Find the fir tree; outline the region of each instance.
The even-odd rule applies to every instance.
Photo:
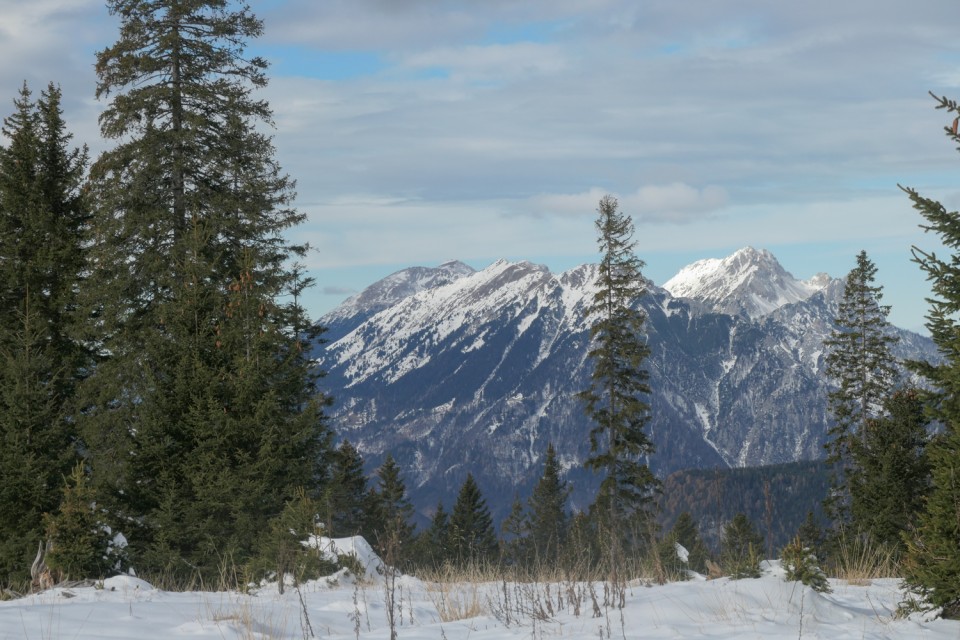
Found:
[[[552,442],[547,447],[543,473],[533,490],[529,500],[529,532],[532,551],[541,563],[555,564],[559,558],[560,550],[565,543],[569,524],[566,509],[566,502],[571,490],[570,485],[560,479],[560,469]]]
[[[642,365],[650,353],[643,332],[645,315],[637,303],[646,290],[641,270],[644,263],[634,255],[633,224],[630,217],[618,211],[617,199],[606,195],[599,203],[596,225],[601,255],[596,291],[587,315],[593,319],[590,333],[592,345],[589,355],[594,367],[589,388],[579,395],[585,402],[587,413],[594,425],[590,432],[591,456],[584,462],[587,468],[605,474],[591,513],[598,518],[610,539],[645,526],[641,523],[658,482],[642,459],[653,452],[653,444],[643,429],[649,419],[649,406],[643,397],[649,396],[648,373]],[[617,559],[611,559],[612,567],[618,564]]]
[[[75,387],[89,361],[89,354],[72,337],[76,322],[76,296],[83,269],[83,248],[87,211],[81,188],[87,164],[86,149],[70,149],[71,137],[62,118],[60,90],[51,84],[36,102],[25,84],[15,102],[15,112],[4,120],[3,133],[10,142],[0,150],[0,478],[0,585],[27,580],[30,563],[44,534],[42,514],[54,512],[60,504],[64,481],[76,459],[73,398]]]
[[[283,234],[305,217],[292,208],[293,184],[274,162],[272,143],[257,127],[271,122],[270,108],[252,92],[266,84],[264,60],[245,56],[246,41],[262,34],[262,24],[243,3],[232,6],[222,0],[109,0],[108,9],[121,20],[119,41],[97,54],[97,98],[112,98],[99,119],[104,137],[119,142],[100,156],[91,169],[91,189],[96,205],[86,306],[92,318],[88,335],[107,356],[84,387],[84,430],[101,499],[125,527],[138,522],[141,529],[131,534],[131,548],[141,569],[210,573],[226,553],[240,563],[252,555],[259,534],[301,487],[318,496],[330,443],[308,353],[313,332],[298,299],[307,282],[292,263],[307,247],[290,243]]]
[[[920,227],[939,236],[940,243],[953,255],[943,259],[935,253],[912,247],[913,259],[926,274],[932,291],[926,325],[943,358],[938,364],[916,362],[915,366],[934,386],[933,415],[943,426],[943,430],[926,449],[931,472],[931,488],[913,534],[908,538],[904,569],[905,583],[925,596],[930,605],[942,608],[946,617],[960,617],[960,520],[957,516],[960,511],[960,320],[957,315],[960,310],[960,213],[948,211],[940,202],[925,197],[913,189],[903,188],[925,221]],[[960,108],[955,100],[935,96],[938,108],[958,115],[951,125],[944,130],[954,144],[960,144],[956,123],[960,117]]]
[[[460,490],[450,518],[449,530],[450,548],[453,559],[461,565],[490,561],[496,558],[498,550],[498,544],[489,509],[472,474],[468,474]]]
[[[835,327],[824,343],[827,348],[826,373],[836,387],[828,393],[829,407],[834,419],[827,445],[829,451],[828,460],[834,467],[834,486],[826,505],[834,520],[841,524],[847,518],[850,498],[846,477],[854,463],[851,452],[852,443],[857,441],[863,446],[868,438],[868,426],[883,414],[883,403],[896,382],[895,360],[889,349],[899,340],[890,333],[890,326],[886,319],[891,307],[881,305],[882,287],[874,284],[877,269],[864,250],[857,255],[857,265],[847,275],[843,297],[834,321]]]

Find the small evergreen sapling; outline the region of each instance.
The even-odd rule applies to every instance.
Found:
[[[82,463],[78,463],[66,480],[62,502],[57,512],[44,517],[47,538],[51,545],[51,550],[45,559],[50,568],[59,570],[65,578],[84,579],[102,578],[119,568],[121,550],[111,548],[110,530],[105,527],[98,516],[93,488],[89,483]]]
[[[293,499],[289,500],[280,514],[271,520],[261,542],[258,555],[252,562],[252,575],[258,579],[276,578],[279,594],[284,594],[286,577],[291,577],[294,585],[333,571],[336,567],[334,563],[325,560],[315,543],[317,537],[324,533],[318,517],[320,503],[309,496],[303,488],[298,488]]]
[[[815,553],[810,547],[805,546],[799,535],[785,546],[781,553],[781,564],[786,573],[785,581],[799,581],[820,593],[829,593],[831,588],[824,572],[820,567]]]

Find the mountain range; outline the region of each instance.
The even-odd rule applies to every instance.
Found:
[[[317,365],[327,372],[322,387],[335,398],[329,413],[337,436],[353,442],[372,471],[389,451],[401,466],[413,504],[425,515],[441,500],[448,509],[468,472],[474,474],[495,515],[504,515],[516,495],[524,500],[541,473],[546,446],[553,442],[567,480],[572,483],[571,507],[584,508],[595,494],[598,478],[581,467],[589,452],[589,422],[576,395],[587,386],[593,366],[587,357],[590,322],[584,313],[595,290],[597,266],[586,264],[556,275],[542,265],[501,260],[478,272],[461,262],[402,270],[374,284],[320,319],[327,341],[316,350]],[[648,281],[640,304],[646,314],[651,415],[648,430],[656,449],[646,462],[660,478],[680,469],[755,466],[821,458],[828,422],[823,339],[831,333],[844,282],[821,273],[805,282],[786,272],[770,252],[747,247],[724,259],[701,260],[686,267],[660,287]],[[897,328],[896,357],[933,360],[937,353],[929,338]]]

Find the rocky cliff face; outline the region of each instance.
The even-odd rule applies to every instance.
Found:
[[[440,499],[448,506],[468,471],[474,474],[496,514],[505,512],[516,493],[525,497],[540,474],[546,445],[552,442],[573,486],[572,505],[585,507],[594,495],[597,479],[580,468],[589,450],[589,423],[575,395],[587,386],[592,367],[586,357],[590,327],[584,313],[594,289],[596,267],[588,264],[557,275],[532,263],[499,261],[478,273],[459,263],[403,271],[377,283],[324,318],[330,340],[317,352],[318,365],[329,373],[322,384],[337,400],[331,412],[337,435],[354,443],[374,469],[389,451],[401,464],[414,504],[428,510]],[[792,279],[768,252],[745,249],[724,260],[691,265],[660,289],[651,283],[641,304],[647,313],[652,419],[648,427],[657,451],[647,462],[658,476],[686,468],[749,466],[821,458],[827,419],[822,340],[830,332],[843,284],[822,275],[807,283]],[[903,331],[902,353],[911,357],[935,357],[931,341]]]

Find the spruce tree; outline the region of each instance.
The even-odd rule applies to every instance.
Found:
[[[668,551],[673,551],[675,556],[676,549],[672,543],[680,544],[688,552],[686,568],[699,573],[706,573],[707,569],[706,564],[709,557],[709,553],[699,534],[697,524],[688,511],[681,513],[671,530],[666,537],[672,548]]]
[[[333,537],[361,536],[375,543],[371,521],[376,509],[375,497],[371,494],[363,468],[363,460],[361,455],[349,441],[343,441],[332,455],[327,486],[324,495],[325,522],[329,535]]]
[[[923,196],[912,188],[903,188],[925,221],[920,227],[938,236],[940,242],[951,255],[944,258],[916,246],[912,248],[913,259],[926,274],[931,286],[930,309],[926,317],[926,326],[943,359],[938,363],[916,363],[915,367],[926,377],[934,388],[935,396],[931,405],[934,417],[944,428],[926,448],[931,471],[931,488],[913,534],[908,537],[903,571],[906,585],[921,593],[930,605],[941,608],[946,617],[960,617],[960,520],[957,516],[960,511],[960,320],[957,315],[960,307],[960,213],[947,210],[940,202]],[[945,127],[946,134],[954,144],[960,144],[957,128],[960,108],[955,100],[935,96],[938,108],[957,115],[951,126]]]
[[[896,548],[901,546],[903,536],[914,522],[923,505],[923,500],[929,485],[929,466],[925,451],[928,421],[921,392],[914,389],[894,391],[884,402],[886,416],[872,420],[868,426],[865,441],[853,441],[851,453],[855,466],[849,477],[851,499],[851,517],[858,529],[868,535],[876,542]]]
[[[429,527],[418,536],[415,543],[415,550],[416,564],[420,567],[432,569],[437,569],[452,559],[450,547],[450,518],[442,503],[438,502]]]
[[[501,556],[504,562],[510,566],[521,568],[527,568],[533,560],[531,552],[531,542],[529,538],[530,526],[530,518],[519,496],[515,495],[512,503],[510,512],[501,524],[502,542]]]
[[[596,225],[601,255],[596,290],[587,315],[592,319],[590,357],[594,367],[589,388],[580,394],[593,425],[590,434],[591,455],[585,462],[586,468],[605,474],[591,512],[602,524],[608,538],[625,537],[630,529],[646,526],[642,523],[658,482],[642,459],[653,452],[653,444],[644,429],[650,417],[650,409],[645,397],[649,396],[648,372],[643,365],[650,352],[643,334],[645,315],[638,303],[646,291],[641,269],[645,264],[634,255],[633,226],[631,218],[619,211],[617,199],[606,195],[599,203]],[[619,562],[611,559],[612,567]]]
[[[828,434],[828,461],[833,465],[834,477],[832,490],[825,507],[839,525],[849,517],[850,490],[847,475],[856,471],[851,451],[854,442],[859,442],[861,453],[869,436],[869,426],[879,424],[875,421],[884,414],[883,403],[897,381],[896,362],[889,349],[899,340],[891,332],[887,317],[891,307],[881,305],[882,287],[874,284],[877,269],[864,250],[856,257],[857,265],[847,274],[843,297],[834,321],[835,327],[824,343],[827,348],[826,374],[835,387],[828,393],[829,406],[834,422]]]
[[[449,529],[450,550],[454,561],[462,565],[491,561],[497,557],[498,544],[489,509],[472,474],[468,474],[461,487],[450,518]]]
[[[78,463],[68,477],[61,504],[55,514],[44,514],[44,522],[47,535],[52,544],[52,550],[44,560],[51,568],[60,570],[66,577],[75,579],[101,578],[116,570],[121,550],[112,549],[109,532],[103,525],[96,507],[95,496],[82,463]]]
[[[87,164],[86,149],[70,147],[71,137],[62,118],[60,90],[51,83],[35,102],[26,84],[21,90],[13,114],[4,120],[3,133],[9,143],[0,149],[0,478],[0,585],[21,582],[29,577],[29,567],[44,532],[42,515],[54,512],[60,504],[64,482],[77,456],[73,399],[76,384],[89,364],[88,352],[72,337],[76,322],[76,296],[83,269],[83,251],[87,210],[81,187]]]
[[[239,563],[252,556],[258,534],[303,487],[310,496],[318,495],[331,440],[321,412],[325,399],[314,394],[316,375],[307,355],[313,332],[298,299],[307,282],[292,264],[307,248],[288,241],[284,234],[305,217],[291,207],[294,185],[275,162],[271,141],[258,127],[271,124],[271,108],[253,92],[266,84],[264,60],[246,56],[245,42],[262,34],[262,24],[244,3],[230,4],[221,0],[108,0],[108,10],[121,21],[119,41],[96,54],[97,98],[110,99],[99,120],[104,138],[117,141],[91,167],[91,193],[96,204],[86,308],[92,318],[87,334],[105,357],[84,388],[84,435],[92,456],[93,478],[101,500],[128,531],[135,561],[142,570],[210,574],[227,554]]]
[[[761,576],[760,563],[763,546],[763,540],[753,523],[743,513],[739,513],[724,527],[721,543],[721,553],[722,569],[734,579],[751,578],[757,578]]]
[[[414,527],[411,521],[414,513],[398,465],[390,453],[377,471],[378,489],[375,495],[374,525],[374,538],[379,552],[384,560],[400,568],[406,567],[412,558],[414,537]]]
[[[813,551],[819,562],[823,562],[826,556],[824,547],[824,533],[813,511],[808,511],[806,518],[797,531],[795,538],[803,548],[807,548]]]
[[[551,442],[547,447],[543,473],[533,490],[529,500],[529,535],[532,552],[538,561],[552,565],[558,561],[561,547],[565,544],[569,520],[566,510],[566,502],[571,490],[570,485],[560,479],[560,469],[555,450]]]

